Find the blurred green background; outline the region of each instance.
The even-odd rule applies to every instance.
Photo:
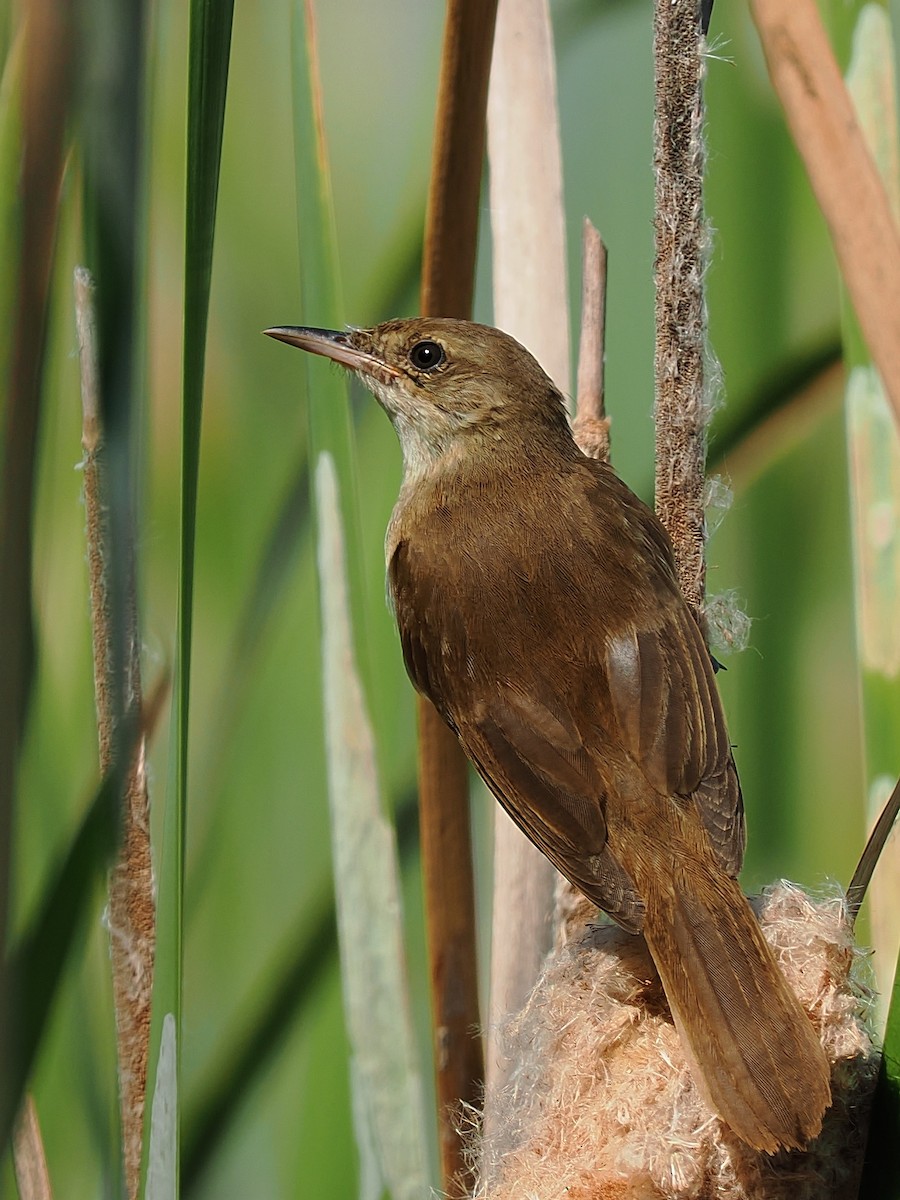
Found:
[[[184,1107],[186,1194],[202,1198],[349,1197],[358,1187],[336,953],[332,944],[287,994],[271,1055],[232,1085],[235,1115],[200,1152],[196,1138],[217,1070],[235,1056],[310,932],[326,921],[330,880],[314,570],[304,474],[306,423],[299,356],[259,335],[265,326],[321,322],[299,306],[287,0],[236,5],[209,327],[196,563],[185,986]],[[733,590],[753,621],[748,646],[720,677],[748,810],[747,890],[784,875],[815,888],[848,880],[864,840],[864,794],[853,623],[846,456],[839,382],[818,387],[799,420],[790,416],[793,396],[839,355],[840,295],[828,238],[771,92],[746,7],[721,3],[714,12],[708,79],[708,210],[715,237],[708,277],[711,338],[725,374],[724,402],[712,428],[710,460],[734,489],[734,502],[709,544],[710,592]],[[556,0],[553,7],[557,44],[572,308],[577,324],[581,219],[589,214],[609,246],[607,381],[615,466],[645,499],[652,495],[653,244],[651,5],[633,0]],[[97,772],[80,460],[80,403],[71,279],[82,258],[79,157],[69,160],[55,270],[35,527],[39,663],[23,766],[15,842],[15,923],[23,928],[91,793]],[[318,32],[346,317],[356,325],[414,312],[443,16],[441,4],[331,0],[318,8]],[[177,560],[187,24],[186,6],[161,0],[150,6],[141,501],[139,547],[145,683],[173,662]],[[57,1194],[75,1199],[117,1194],[117,1124],[111,992],[99,893],[92,924],[68,966],[33,1084]],[[389,802],[407,812],[414,783],[414,705],[384,597],[382,538],[399,481],[400,457],[390,426],[367,396],[355,395],[369,639],[379,690],[374,718]],[[410,973],[424,1061],[428,1054],[424,945],[414,836],[402,836]],[[476,319],[490,321],[490,210],[484,191]],[[164,721],[152,750],[150,787],[159,812],[166,787],[168,732]],[[7,52],[22,14],[14,6],[0,23]],[[8,1164],[0,1174],[0,1195],[15,1194]],[[279,513],[285,532],[265,565]]]

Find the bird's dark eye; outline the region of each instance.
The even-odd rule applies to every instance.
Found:
[[[409,352],[409,358],[413,366],[420,371],[432,371],[441,365],[445,359],[445,352],[440,344],[432,340],[423,340],[412,347]]]

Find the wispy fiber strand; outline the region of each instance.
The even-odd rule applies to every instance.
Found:
[[[495,1118],[481,1150],[478,1200],[627,1200],[846,1200],[855,1195],[864,1143],[866,1105],[877,1067],[877,1056],[863,1019],[867,996],[858,981],[859,957],[840,895],[814,904],[800,889],[783,882],[769,889],[755,902],[764,932],[786,977],[815,1025],[832,1066],[833,1101],[820,1136],[808,1151],[768,1155],[742,1144],[712,1113],[693,1080],[685,1048],[669,1016],[659,981],[643,941],[609,924],[597,925],[593,906],[583,899],[569,912],[565,940],[552,955],[529,1003],[505,1028],[510,1056],[518,1066],[503,1095],[497,1098]]]

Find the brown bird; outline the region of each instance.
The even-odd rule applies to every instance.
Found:
[[[407,670],[416,688],[432,701],[495,796],[526,835],[573,884],[624,928],[645,937],[701,1089],[716,1112],[743,1141],[762,1151],[803,1147],[818,1134],[830,1097],[828,1064],[811,1023],[788,987],[736,881],[745,845],[742,799],[710,654],[677,585],[671,543],[657,518],[606,465],[583,456],[573,441],[561,394],[533,357],[511,337],[493,328],[449,319],[392,320],[369,330],[269,329],[268,335],[332,359],[357,373],[388,413],[402,445],[405,479],[385,539],[389,584]]]

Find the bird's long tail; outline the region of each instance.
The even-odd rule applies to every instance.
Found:
[[[810,1021],[785,980],[738,883],[722,873],[712,881],[716,902],[698,899],[696,890],[678,884],[648,897],[644,933],[661,978],[676,1023],[694,1061],[702,1087],[716,1112],[745,1143],[769,1153],[784,1148],[802,1148],[820,1132],[823,1114],[830,1102],[829,1065]]]

